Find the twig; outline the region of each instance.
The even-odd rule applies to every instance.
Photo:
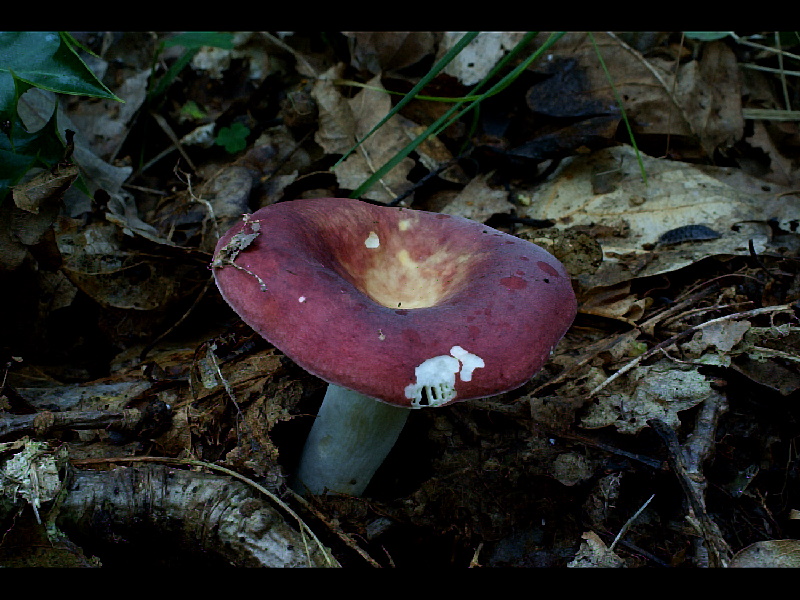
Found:
[[[699,443],[701,452],[693,456],[687,456],[691,453],[697,452],[698,448],[693,448],[688,452],[680,443],[674,430],[660,419],[649,419],[648,423],[661,438],[666,447],[669,464],[678,479],[689,504],[689,513],[686,517],[705,542],[704,547],[708,552],[709,566],[716,567],[725,567],[729,563],[732,553],[719,528],[707,513],[704,496],[705,486],[705,479],[699,472],[700,453],[704,456],[709,448]],[[719,400],[715,397],[711,402]]]
[[[178,150],[193,172],[197,172],[197,169],[184,149],[180,139],[177,136],[164,117],[153,111],[151,114],[163,131],[170,139],[174,147]]]
[[[143,413],[137,409],[125,409],[120,411],[80,411],[58,412],[45,411],[34,414],[22,415],[15,415],[0,417],[0,439],[14,435],[24,435],[35,434],[41,437],[53,430],[74,429],[109,429],[117,431],[135,431],[143,417]]]
[[[586,436],[575,434],[568,431],[557,431],[552,433],[552,437],[558,437],[579,442],[579,443],[597,448],[602,451],[621,456],[648,466],[657,470],[661,470],[666,468],[662,461],[646,456],[625,451],[605,443]]]
[[[754,42],[753,42],[746,38],[741,37],[734,32],[728,32],[728,34],[738,43],[756,48],[765,52],[776,53],[796,60],[800,60],[800,55],[790,53],[779,48],[775,48]]]
[[[625,534],[632,524],[644,510],[654,498],[656,494],[652,494],[649,498],[626,522],[620,530],[608,549],[609,552],[613,552],[615,546],[624,534]]]
[[[655,314],[632,330],[620,334],[610,340],[603,340],[599,343],[593,345],[577,360],[552,379],[547,381],[519,400],[521,401],[532,396],[536,396],[543,388],[559,383],[567,379],[580,370],[601,352],[610,350],[619,343],[623,343],[639,336],[641,331],[652,336],[652,331],[656,324],[700,300],[713,292],[715,288],[713,284],[703,286],[699,291],[668,308]]]
[[[721,394],[714,392],[703,402],[695,423],[694,429],[687,439],[684,445],[684,453],[687,472],[697,482],[701,481],[704,489],[706,481],[702,475],[702,467],[705,460],[709,457],[714,444],[719,417],[727,410],[727,402]]]
[[[318,519],[323,523],[347,546],[353,550],[358,554],[371,566],[375,568],[381,568],[381,565],[371,557],[348,535],[339,528],[334,526],[315,506],[303,497],[287,487],[287,492],[299,503],[301,504]]]
[[[692,326],[652,347],[621,368],[596,387],[589,393],[589,397],[593,396],[606,387],[616,379],[631,370],[641,362],[655,353],[698,331],[713,325],[727,321],[753,317],[763,314],[793,310],[791,304],[780,305],[760,308],[724,316],[716,318],[698,325]]]

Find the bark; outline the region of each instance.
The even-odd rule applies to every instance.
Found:
[[[327,550],[322,550],[313,539],[298,532],[285,521],[283,515],[259,493],[243,483],[229,478],[200,472],[179,470],[161,465],[146,465],[105,471],[75,471],[68,486],[65,498],[59,509],[58,526],[69,538],[87,546],[96,545],[107,550],[129,548],[139,553],[160,552],[165,547],[175,548],[176,555],[195,556],[207,562],[212,558],[219,564],[256,567],[285,567],[328,566],[336,561],[326,559]]]

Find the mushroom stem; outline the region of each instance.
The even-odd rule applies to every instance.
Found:
[[[410,409],[394,406],[359,393],[330,383],[326,394],[310,433],[306,441],[292,488],[300,494],[322,494],[328,491],[358,496],[362,494],[377,469],[382,463],[395,443],[407,419]]]

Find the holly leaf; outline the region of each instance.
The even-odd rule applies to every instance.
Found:
[[[0,111],[7,112],[14,97],[14,78],[36,87],[59,93],[74,95],[84,95],[122,101],[102,84],[78,55],[73,47],[57,32],[34,31],[32,32],[0,32]]]
[[[30,32],[0,32],[0,202],[4,199],[10,187],[16,185],[32,166],[41,165],[49,168],[60,160],[65,151],[55,123],[55,111],[46,125],[37,131],[29,132],[19,117],[17,108],[21,96],[33,86],[61,94],[89,96],[122,101],[99,80],[78,55],[74,40],[69,34],[56,32],[34,31]]]

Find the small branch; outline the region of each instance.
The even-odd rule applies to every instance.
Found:
[[[199,461],[151,457],[122,457],[114,459],[85,459],[72,461],[73,465],[123,462],[142,463],[157,463],[107,471],[75,471],[59,513],[59,524],[69,535],[74,531],[117,545],[134,534],[142,538],[149,536],[158,543],[190,544],[195,552],[199,549],[210,555],[216,555],[235,565],[268,567],[339,566],[328,550],[290,508],[263,487],[228,469]],[[299,532],[290,526],[277,509],[263,499],[264,494],[299,523]],[[190,465],[225,473],[225,478],[218,475],[173,468]]]
[[[705,548],[708,552],[708,564],[712,567],[726,567],[732,556],[732,551],[717,525],[707,513],[704,494],[706,483],[701,471],[701,462],[709,453],[715,427],[716,419],[725,401],[717,394],[712,394],[704,407],[706,414],[698,420],[698,426],[685,447],[681,445],[674,430],[660,419],[651,419],[647,422],[661,438],[666,447],[669,465],[677,477],[689,504],[689,513],[686,517],[703,539]],[[714,425],[712,432],[709,425]]]
[[[644,504],[638,509],[634,515],[629,518],[620,530],[610,546],[608,547],[609,552],[613,552],[614,548],[633,523],[649,504],[655,496],[653,493]]]
[[[753,317],[758,315],[792,310],[792,304],[780,305],[760,308],[733,314],[723,316],[691,327],[671,337],[652,347],[621,368],[596,387],[589,393],[589,397],[593,396],[606,387],[616,379],[631,370],[644,360],[648,358],[660,350],[668,347],[696,332],[713,325],[727,321],[735,320]]]
[[[164,117],[152,111],[151,115],[164,132],[170,139],[173,145],[173,147],[177,149],[186,161],[192,171],[196,173],[197,169],[184,149],[180,139],[177,136]]]
[[[328,566],[338,566],[336,561],[310,528],[305,523],[288,505],[263,486],[237,472],[222,466],[198,460],[167,457],[137,456],[139,457],[118,457],[87,459],[74,459],[70,461],[73,465],[89,465],[101,463],[116,463],[120,462],[143,463],[157,463],[165,465],[199,467],[215,472],[222,473],[240,481],[256,490],[267,497],[296,521],[303,534],[308,536],[312,539],[323,554]]]
[[[127,409],[120,411],[101,411],[55,412],[45,411],[35,414],[0,417],[0,439],[13,436],[30,435],[34,434],[38,437],[45,437],[50,431],[69,429],[107,429],[132,432],[137,430],[143,418],[143,413],[137,409]]]

